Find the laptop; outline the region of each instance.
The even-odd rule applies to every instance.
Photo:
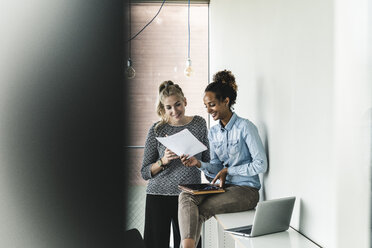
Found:
[[[294,206],[295,201],[295,197],[288,197],[260,202],[257,205],[256,210],[253,221],[253,225],[239,227],[227,229],[223,230],[226,232],[241,236],[252,237],[284,231],[286,231],[289,227],[290,222]]]

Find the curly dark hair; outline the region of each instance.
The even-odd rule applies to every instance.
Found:
[[[237,85],[235,81],[235,77],[232,73],[232,72],[227,70],[223,70],[214,74],[213,78],[213,82],[212,82],[206,87],[205,92],[211,92],[215,93],[216,98],[220,101],[222,101],[227,98],[228,96],[230,100],[229,105],[230,109],[236,102],[237,94]]]

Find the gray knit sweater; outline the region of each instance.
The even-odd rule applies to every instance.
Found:
[[[172,160],[170,163],[165,166],[165,169],[152,177],[150,168],[157,160],[163,157],[166,147],[161,144],[155,137],[163,137],[171,135],[181,131],[186,128],[199,140],[208,147],[208,150],[207,150],[194,156],[204,162],[209,162],[210,157],[209,150],[209,146],[206,123],[202,117],[198,116],[194,116],[191,122],[182,126],[172,126],[168,124],[161,125],[155,132],[155,127],[157,123],[154,123],[149,130],[146,140],[142,165],[141,172],[143,179],[149,180],[147,188],[147,194],[158,195],[179,195],[180,191],[178,188],[178,184],[192,183],[201,183],[201,171],[196,167],[185,167],[179,159]]]

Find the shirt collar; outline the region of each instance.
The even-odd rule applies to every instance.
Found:
[[[230,131],[232,128],[237,118],[237,116],[234,111],[233,114],[229,121],[225,127],[222,126],[221,121],[218,122],[220,123],[218,123],[220,127],[221,130],[225,130]]]

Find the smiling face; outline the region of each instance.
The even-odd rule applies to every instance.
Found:
[[[204,100],[204,104],[207,109],[207,112],[211,115],[214,120],[221,120],[225,125],[225,120],[230,118],[231,116],[231,112],[228,105],[229,101],[228,97],[221,101],[217,99],[215,93],[208,91],[206,91],[203,100]]]
[[[174,95],[170,95],[172,96],[165,97],[163,101],[164,109],[165,109],[165,113],[169,118],[169,123],[172,124],[177,125],[182,124],[185,118],[185,106],[187,105],[186,98],[182,99],[181,98]]]

